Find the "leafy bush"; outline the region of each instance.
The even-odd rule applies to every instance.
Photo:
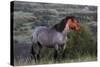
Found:
[[[80,33],[79,33],[72,31],[68,33],[68,42],[66,42],[66,48],[64,52],[65,57],[70,58],[76,58],[80,56],[90,55],[91,56],[96,56],[97,54],[97,46],[95,40],[94,41],[92,33],[88,27],[89,26],[87,26],[83,24],[82,26],[81,24],[81,29]]]

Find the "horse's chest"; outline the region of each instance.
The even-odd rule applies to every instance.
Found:
[[[57,33],[53,36],[53,40],[52,40],[54,44],[63,44],[64,42],[64,37],[61,33]]]

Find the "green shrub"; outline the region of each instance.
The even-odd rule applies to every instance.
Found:
[[[81,29],[80,33],[78,33],[74,31],[69,32],[68,35],[68,42],[66,44],[66,48],[64,52],[65,57],[70,58],[77,58],[78,56],[91,55],[89,56],[95,55],[96,57],[97,53],[97,46],[95,40],[93,38],[92,33],[89,28],[89,27],[83,24],[81,25]]]

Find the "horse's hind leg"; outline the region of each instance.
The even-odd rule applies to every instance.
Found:
[[[39,63],[40,59],[40,51],[41,47],[37,44],[33,44],[32,47],[31,52],[32,56],[32,60],[34,58],[36,64]]]
[[[32,45],[31,50],[31,55],[32,53],[31,57],[32,61],[34,58],[36,64],[36,53],[33,46],[35,45]]]
[[[38,41],[37,45],[38,43],[38,47],[37,50],[38,48],[37,57],[38,63],[40,60],[40,55],[41,53],[40,54],[41,50],[42,46],[41,45]]]
[[[37,55],[37,63],[39,63],[40,59],[40,50],[39,48],[39,53]]]

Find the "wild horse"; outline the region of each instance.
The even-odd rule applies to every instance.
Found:
[[[42,47],[50,48],[54,48],[55,52],[54,50],[54,58],[55,60],[59,58],[56,58],[61,54],[62,56],[61,52],[62,54],[61,50],[63,50],[65,45],[66,39],[67,41],[67,36],[66,35],[70,29],[71,29],[77,32],[80,32],[80,28],[79,21],[75,18],[77,17],[71,16],[67,16],[66,18],[62,19],[60,23],[56,24],[50,28],[45,26],[40,26],[35,28],[32,34],[32,44],[33,42],[31,52],[35,60],[35,62],[40,60],[40,54]]]

